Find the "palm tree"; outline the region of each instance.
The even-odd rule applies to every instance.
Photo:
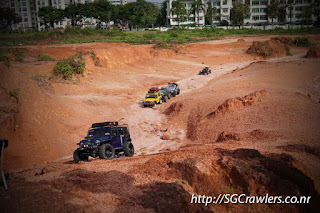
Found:
[[[202,0],[193,0],[192,6],[191,8],[192,14],[193,12],[195,14],[195,18],[197,14],[197,18],[198,26],[201,24],[199,23],[200,19],[199,14],[201,10],[204,11],[204,3],[203,5]]]

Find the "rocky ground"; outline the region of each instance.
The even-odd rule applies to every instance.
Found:
[[[5,151],[5,169],[10,172],[9,191],[0,190],[0,203],[3,211],[33,212],[37,211],[98,212],[194,212],[235,211],[239,212],[300,211],[315,212],[319,209],[320,175],[320,130],[320,84],[319,61],[316,50],[306,59],[308,48],[291,46],[291,55],[287,55],[281,38],[270,40],[270,36],[243,36],[243,37],[185,45],[170,49],[156,49],[151,45],[132,46],[125,44],[106,44],[42,45],[15,47],[25,55],[25,62],[14,62],[9,68],[1,63],[0,84],[1,109],[0,116],[0,136],[9,139],[9,146]],[[118,120],[129,125],[130,131],[137,154],[131,158],[120,158],[109,161],[96,159],[74,165],[71,156],[77,142],[82,139],[91,123]],[[245,193],[249,195],[312,195],[312,204],[269,205],[263,204],[238,205],[230,204],[205,206],[190,204],[191,194],[215,196],[220,193]],[[87,68],[84,77],[77,77],[70,81],[49,78],[56,62],[43,62],[36,59],[37,54],[44,53],[56,59],[69,56],[79,51],[88,52],[93,49],[100,60],[100,66],[96,66],[90,56],[86,54]],[[160,86],[173,81],[178,82],[181,88],[180,95],[152,109],[141,107],[141,101],[150,86]],[[196,74],[205,66],[212,68],[212,74],[203,77]],[[13,89],[20,89],[21,95],[19,99],[9,96]],[[320,40],[319,36],[310,36],[311,41],[318,44]],[[264,57],[266,51],[273,52],[272,56]]]

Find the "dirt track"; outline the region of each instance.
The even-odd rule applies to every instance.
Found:
[[[6,170],[37,165],[26,169],[11,170],[13,178],[9,183],[13,191],[6,194],[1,192],[0,196],[10,204],[5,206],[9,209],[14,197],[25,197],[24,191],[39,192],[14,209],[20,212],[25,206],[30,211],[51,206],[53,211],[62,210],[63,202],[67,211],[104,211],[165,212],[184,209],[185,212],[220,210],[247,211],[240,207],[216,207],[206,208],[190,205],[188,200],[193,192],[208,194],[223,192],[230,186],[236,192],[243,192],[246,186],[250,193],[257,193],[256,189],[259,185],[266,190],[258,193],[287,193],[296,192],[312,194],[316,201],[320,190],[319,144],[320,134],[318,129],[320,117],[319,59],[304,59],[307,48],[292,48],[293,55],[265,60],[261,56],[250,55],[245,52],[253,41],[264,41],[270,37],[244,37],[244,41],[232,39],[184,45],[179,55],[170,50],[154,51],[151,45],[131,46],[124,44],[64,45],[20,47],[27,57],[24,63],[16,62],[9,69],[1,64],[0,83],[4,102],[15,104],[5,91],[14,88],[20,88],[26,95],[21,97],[18,113],[2,113],[0,134],[9,139],[10,145],[6,152]],[[95,160],[77,165],[72,164],[71,155],[76,146],[76,142],[82,139],[91,123],[117,119],[128,123],[137,154],[133,159],[122,158],[109,161]],[[34,59],[36,54],[45,53],[57,59],[92,48],[101,59],[101,66],[95,67],[88,56],[85,77],[69,83],[48,80],[42,85],[29,77],[41,74],[49,77],[55,62],[39,62]],[[141,108],[141,102],[147,89],[151,86],[160,86],[172,81],[179,82],[182,94],[152,109]],[[271,173],[292,183],[286,191],[277,191],[259,182],[239,184],[230,175],[229,167],[215,161],[223,162],[238,169],[240,175],[245,174],[257,178]],[[258,173],[235,163],[242,161],[254,163],[260,162],[277,162],[310,185],[306,192],[296,180],[281,176],[274,168],[262,166]],[[263,156],[255,154],[254,160],[247,161],[229,151],[242,148],[258,150]],[[301,210],[300,206],[262,206],[267,210]],[[204,66],[212,67],[212,74],[208,76],[195,75]],[[58,198],[50,203],[43,201],[38,205],[40,197],[45,197],[52,193]],[[220,173],[230,178],[229,182],[222,179]],[[213,183],[221,186],[209,191]],[[191,169],[196,176],[183,172]],[[170,140],[160,139],[166,133]],[[265,90],[267,95],[260,95],[260,90]],[[167,204],[169,196],[175,202]],[[313,41],[318,42],[319,37],[312,37]],[[314,209],[314,205],[302,207]],[[184,171],[178,169],[188,166]],[[97,187],[91,185],[98,181]],[[201,183],[209,188],[200,187]],[[181,184],[184,179],[188,184]],[[188,158],[196,160],[187,162]],[[42,163],[59,160],[53,163]],[[121,200],[129,203],[124,205]]]

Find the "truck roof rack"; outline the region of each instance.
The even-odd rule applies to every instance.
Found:
[[[96,123],[92,124],[91,128],[103,127],[110,126],[118,126],[118,122],[104,122],[100,123]]]

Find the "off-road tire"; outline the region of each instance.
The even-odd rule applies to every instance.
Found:
[[[156,101],[155,101],[152,107],[155,107],[156,105]]]
[[[162,104],[162,99],[160,97],[159,102],[158,104]]]
[[[123,149],[125,156],[132,157],[134,154],[134,147],[132,143],[130,142],[132,141],[127,141],[125,144]]]
[[[100,146],[98,152],[99,150],[99,158],[102,159],[108,159],[110,160],[114,158],[115,156],[115,150],[111,144],[104,144]]]
[[[73,156],[75,163],[79,163],[81,161],[88,161],[88,157],[90,156],[84,156],[86,155],[81,156],[81,149],[80,151],[78,147],[75,151],[74,150]]]
[[[174,97],[176,96],[176,92],[175,90],[172,94],[173,98]]]
[[[164,96],[164,100],[162,101],[167,102],[168,98],[167,96]]]
[[[177,93],[178,96],[180,93],[180,88]]]

